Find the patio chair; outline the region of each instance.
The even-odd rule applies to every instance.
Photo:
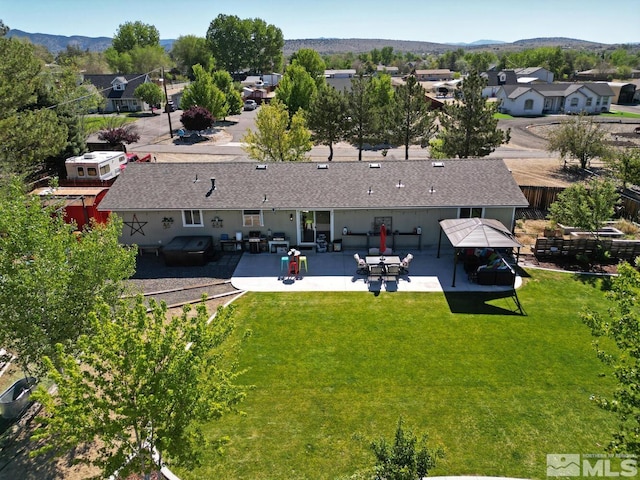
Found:
[[[378,281],[382,281],[385,276],[385,268],[383,264],[376,265],[371,265],[369,269],[368,281],[369,283]]]
[[[409,265],[412,259],[413,259],[413,255],[409,253],[409,254],[406,255],[404,259],[402,259],[400,266],[400,272],[406,275],[409,271]]]
[[[401,271],[401,266],[399,265],[389,265],[386,270],[385,281],[390,282],[397,282]]]
[[[357,266],[357,274],[368,274],[368,267],[365,260],[360,257],[358,253],[354,253],[354,259],[356,260]]]

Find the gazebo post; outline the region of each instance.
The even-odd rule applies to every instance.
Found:
[[[453,276],[452,287],[455,287],[456,276],[457,266],[457,257],[458,257],[457,253],[458,253],[456,248],[454,248],[454,265]]]
[[[440,227],[439,236],[438,247],[437,254],[437,258],[440,258],[440,254],[441,240],[443,229],[441,225]]]

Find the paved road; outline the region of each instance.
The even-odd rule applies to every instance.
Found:
[[[132,151],[169,154],[216,155],[218,160],[227,161],[248,161],[239,141],[249,128],[255,128],[255,117],[259,109],[252,111],[242,112],[240,115],[229,117],[218,130],[221,138],[214,144],[207,142],[192,144],[185,144],[174,134],[173,139],[170,134],[168,115],[165,113],[149,117],[143,117],[137,123],[139,132],[141,136],[140,141],[127,147]],[[557,156],[546,151],[546,141],[529,130],[528,126],[558,123],[567,117],[561,115],[534,118],[519,118],[500,120],[499,124],[500,128],[511,128],[511,140],[508,145],[497,148],[489,157],[508,159],[523,158],[557,158]],[[339,160],[357,160],[357,148],[341,144],[334,147],[334,159]],[[330,150],[325,146],[314,146],[309,155],[314,160],[326,160]],[[428,151],[415,146],[410,148],[410,159],[428,158]],[[404,149],[401,147],[388,150],[387,159],[404,159]],[[381,151],[367,150],[362,152],[365,160],[382,160]],[[181,126],[179,119],[182,112],[178,111],[170,114],[172,128],[174,132]],[[640,123],[639,119],[610,119],[603,117],[598,119],[605,122],[626,123]],[[615,105],[613,109],[640,113],[640,106],[632,106],[624,107]]]

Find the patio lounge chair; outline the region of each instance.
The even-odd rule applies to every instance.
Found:
[[[369,272],[368,267],[365,260],[360,257],[358,253],[354,253],[354,259],[356,260],[357,264],[357,274],[368,274]]]
[[[413,259],[413,255],[409,253],[401,262],[400,267],[400,272],[406,275],[409,271],[409,265],[412,259]]]

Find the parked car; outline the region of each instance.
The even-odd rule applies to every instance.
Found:
[[[246,100],[244,104],[244,110],[247,111],[255,110],[258,106],[256,102],[253,100]]]

